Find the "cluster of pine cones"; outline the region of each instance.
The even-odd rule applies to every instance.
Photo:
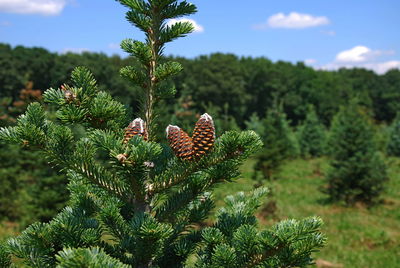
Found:
[[[166,130],[169,143],[175,154],[179,158],[183,160],[191,160],[200,158],[209,152],[213,147],[215,140],[215,129],[213,120],[211,116],[205,113],[199,119],[195,125],[192,137],[191,137],[183,130],[177,126],[169,125]],[[124,143],[126,143],[134,136],[141,136],[145,140],[149,139],[145,123],[142,119],[138,118],[131,122],[125,130]]]

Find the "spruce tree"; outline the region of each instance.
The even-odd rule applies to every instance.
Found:
[[[256,163],[254,168],[253,179],[259,181],[265,178],[268,179],[272,179],[275,173],[286,159],[297,155],[297,149],[296,142],[293,134],[286,119],[286,115],[278,108],[273,108],[268,110],[266,116],[262,121],[263,128],[258,128],[264,132],[261,135],[264,146],[256,156]],[[247,126],[257,126],[256,122],[248,122]],[[255,116],[252,120],[256,120]]]
[[[331,158],[330,169],[327,175],[327,180],[328,184],[325,190],[329,195],[332,201],[342,201],[349,205],[360,202],[371,205],[378,201],[379,196],[384,189],[384,184],[388,179],[386,167],[381,155],[376,148],[373,129],[366,115],[357,104],[356,100],[352,100],[348,106],[342,107],[338,114],[334,118],[329,141],[329,150]]]
[[[301,155],[304,157],[317,157],[322,155],[324,147],[325,139],[325,131],[323,126],[320,122],[316,113],[314,106],[310,105],[308,109],[308,112],[305,120],[299,129],[298,136],[299,143]]]
[[[182,69],[179,63],[164,61],[161,56],[165,44],[192,31],[194,27],[188,22],[178,22],[172,25],[166,24],[166,20],[196,13],[196,6],[185,1],[167,0],[119,0],[122,4],[128,7],[127,19],[145,33],[146,41],[142,42],[129,39],[122,42],[122,48],[142,64],[141,70],[131,67],[122,68],[121,74],[143,89],[143,119],[137,117],[124,129],[127,123],[125,107],[116,101],[107,93],[99,90],[96,81],[90,71],[83,67],[76,68],[71,75],[72,85],[63,85],[60,89],[48,89],[44,95],[44,101],[57,107],[57,122],[49,121],[41,104],[36,103],[29,105],[25,114],[19,118],[17,126],[0,129],[1,140],[37,147],[45,153],[50,164],[66,173],[69,178],[70,201],[68,206],[48,223],[34,223],[18,237],[8,240],[5,245],[0,245],[1,266],[8,267],[11,255],[31,267],[290,267],[305,266],[312,263],[311,253],[323,246],[325,239],[319,230],[322,222],[316,217],[300,220],[289,220],[283,221],[263,231],[259,231],[254,213],[267,191],[263,188],[258,189],[248,195],[241,193],[226,198],[226,206],[218,211],[216,222],[205,229],[201,223],[209,214],[214,205],[210,191],[218,183],[234,180],[239,175],[238,166],[262,145],[260,138],[252,131],[238,132],[230,131],[217,138],[211,115],[205,114],[196,122],[192,138],[178,126],[167,126],[169,146],[155,141],[155,109],[159,99],[174,94],[167,80]],[[78,123],[86,129],[82,137],[77,136],[70,128]]]
[[[392,156],[395,156],[400,157],[400,114],[398,114],[393,122],[389,128],[389,140],[387,148],[387,153]]]
[[[265,128],[263,122],[263,120],[256,114],[258,113],[253,113],[250,117],[248,121],[245,121],[245,124],[247,129],[255,131],[258,135],[261,135],[265,133]]]

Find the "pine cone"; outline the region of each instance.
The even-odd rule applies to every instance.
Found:
[[[191,137],[189,137],[187,133],[177,126],[169,125],[166,130],[167,134],[167,137],[171,147],[177,157],[182,159],[185,160],[191,160],[193,157],[193,142]]]
[[[61,89],[64,93],[64,97],[65,99],[68,103],[73,102],[76,98],[77,97],[75,93],[73,92],[71,87],[65,84],[63,85],[61,85]]]
[[[192,136],[194,153],[195,157],[201,157],[207,153],[213,148],[215,140],[215,129],[213,120],[211,116],[206,113],[204,113],[197,122]]]
[[[140,118],[137,118],[131,122],[125,130],[124,141],[124,143],[126,143],[133,137],[137,135],[142,136],[145,141],[149,138],[148,137],[146,126],[144,121]]]
[[[119,160],[118,161],[122,163],[126,161],[127,157],[127,155],[125,154],[119,154],[115,157]]]
[[[64,95],[67,102],[71,102],[75,100],[76,96],[72,91],[68,90],[66,90]]]

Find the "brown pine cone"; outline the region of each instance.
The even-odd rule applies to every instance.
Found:
[[[177,157],[182,159],[183,160],[191,160],[193,157],[193,142],[191,137],[189,137],[187,133],[177,126],[169,125],[166,130],[167,134],[167,137],[171,147]]]
[[[64,93],[64,97],[66,101],[66,102],[70,103],[74,101],[75,100],[77,96],[76,95],[73,91],[71,87],[65,84],[63,85],[61,85],[61,89]]]
[[[206,113],[204,113],[197,122],[192,136],[194,153],[196,157],[201,157],[207,153],[213,148],[215,140],[215,129],[213,120],[211,116]]]
[[[140,118],[137,118],[131,122],[125,130],[124,141],[122,142],[126,143],[133,137],[137,135],[142,136],[145,141],[149,138],[148,137],[146,126],[144,121]]]

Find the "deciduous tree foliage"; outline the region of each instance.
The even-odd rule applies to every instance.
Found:
[[[375,121],[384,121],[388,124],[394,119],[399,108],[400,98],[400,70],[391,70],[380,76],[371,71],[359,68],[334,71],[315,70],[301,63],[294,64],[281,61],[273,62],[265,58],[238,57],[231,54],[214,53],[210,55],[189,59],[178,57],[168,58],[179,63],[185,68],[172,83],[176,86],[177,96],[191,97],[194,103],[192,112],[202,114],[205,106],[211,105],[222,108],[227,103],[229,116],[233,117],[242,130],[253,113],[261,117],[265,117],[265,107],[271,107],[274,97],[278,98],[292,125],[297,125],[305,119],[309,104],[314,105],[318,116],[325,126],[329,126],[333,117],[338,111],[340,105],[345,105],[348,99],[357,95],[373,113]],[[136,97],[140,91],[118,76],[118,70],[125,65],[138,65],[137,61],[131,58],[121,58],[115,55],[110,57],[100,53],[85,52],[80,54],[69,53],[59,54],[36,48],[12,47],[3,43],[0,47],[0,64],[5,67],[0,70],[0,97],[11,97],[13,102],[18,96],[19,91],[27,81],[32,81],[37,88],[58,87],[69,80],[69,75],[75,66],[80,65],[87,66],[97,78],[101,90],[107,90],[120,101],[134,109],[135,114],[140,103]],[[162,111],[171,117],[176,112],[173,108]],[[174,106],[174,101],[167,101],[168,107]],[[231,94],[231,98],[226,98],[227,94]]]
[[[322,223],[320,219],[315,217],[299,221],[285,220],[266,230],[259,231],[254,213],[266,191],[263,187],[247,195],[243,193],[227,197],[225,207],[219,211],[216,222],[206,228],[199,224],[209,215],[213,205],[211,190],[214,184],[233,180],[239,175],[238,166],[263,145],[260,139],[253,131],[238,132],[234,131],[227,132],[217,138],[210,149],[191,158],[181,158],[179,153],[176,157],[168,146],[156,142],[155,113],[159,99],[174,93],[167,80],[182,69],[179,63],[160,60],[165,43],[192,32],[193,26],[188,22],[180,22],[168,27],[165,20],[196,12],[196,6],[185,1],[165,0],[119,0],[128,8],[127,19],[146,34],[146,42],[128,39],[122,42],[122,48],[136,58],[140,64],[123,68],[120,73],[144,91],[144,98],[141,114],[143,121],[137,119],[138,125],[137,133],[147,133],[127,138],[123,131],[128,121],[125,107],[99,88],[93,75],[87,68],[79,67],[72,72],[71,83],[47,90],[43,99],[57,109],[57,123],[48,120],[42,105],[37,102],[29,105],[25,114],[18,118],[17,126],[0,129],[0,140],[33,146],[43,151],[52,165],[66,173],[69,178],[70,204],[48,223],[34,223],[19,236],[0,246],[1,265],[8,266],[11,256],[18,258],[25,264],[32,267],[183,267],[188,265],[189,258],[194,257],[194,267],[302,267],[312,263],[311,253],[323,246],[325,239],[319,230]],[[76,136],[70,127],[80,123],[86,130],[82,137]],[[202,135],[210,130],[197,126],[196,135]],[[207,128],[212,128],[212,119],[207,115],[201,118],[207,121]],[[168,128],[179,129],[176,125]]]

